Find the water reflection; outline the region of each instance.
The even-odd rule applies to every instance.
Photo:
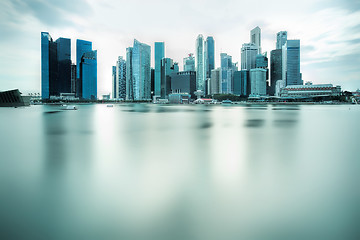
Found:
[[[108,109],[105,105],[81,105],[77,111],[60,111],[54,106],[39,106],[23,109],[0,109],[1,132],[6,139],[0,139],[0,149],[3,157],[0,161],[0,187],[2,199],[0,221],[5,228],[5,233],[15,239],[55,239],[270,239],[355,239],[359,234],[358,228],[360,191],[359,178],[358,144],[360,109],[353,105],[350,112],[347,106],[312,106],[248,105],[210,106],[131,104],[121,104]],[[12,146],[19,146],[15,152]]]

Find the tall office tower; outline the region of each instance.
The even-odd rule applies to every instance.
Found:
[[[232,57],[225,53],[221,53],[220,55],[221,61],[221,71],[220,90],[219,88],[221,94],[227,94],[232,93],[232,78],[233,68]]]
[[[251,80],[250,89],[250,95],[255,96],[262,96],[266,95],[266,70],[261,68],[257,68],[255,69],[251,69],[250,72],[250,82]]]
[[[282,47],[282,64],[283,68],[282,79],[286,81],[285,82],[286,86],[291,85],[302,85],[302,83],[300,71],[300,40],[287,40],[286,44]]]
[[[80,66],[81,91],[81,97],[84,99],[92,100],[96,100],[97,98],[97,52],[96,50],[84,53],[81,59]]]
[[[255,67],[257,68],[261,68],[265,69],[268,68],[268,60],[266,52],[265,54],[258,54],[256,57]]]
[[[196,72],[194,71],[183,71],[181,72],[176,72],[172,73],[170,77],[171,79],[171,93],[186,93],[190,94],[193,99],[195,99],[196,83]]]
[[[270,90],[269,94],[271,95],[275,95],[276,91],[276,85],[277,81],[281,81],[282,79],[282,49],[275,49],[277,50],[272,50],[270,53]],[[279,90],[278,88],[278,92],[277,96],[279,94]]]
[[[211,95],[215,94],[219,94],[220,92],[220,84],[221,72],[221,68],[216,68],[218,69],[213,69],[211,74],[210,83],[210,89],[209,94]]]
[[[116,65],[116,95],[115,95],[117,99],[126,99],[126,63],[125,58],[124,60],[122,56],[119,56]]]
[[[74,93],[75,95],[76,91],[76,68],[77,68],[76,64],[71,64],[71,93]]]
[[[133,94],[134,100],[151,100],[151,68],[150,64],[151,58],[151,48],[149,45],[142,43],[135,39],[134,41],[132,59],[132,68],[133,90]]]
[[[132,63],[133,55],[133,49],[132,47],[128,47],[126,50],[126,100],[131,100],[135,99],[133,97],[133,70],[132,66],[133,62]]]
[[[42,91],[41,89],[43,99],[48,99],[52,96],[58,96],[62,93],[71,93],[71,39],[59,38],[54,42],[48,32],[41,32],[41,79]]]
[[[252,69],[256,67],[256,57],[258,53],[258,49],[255,44],[251,43],[246,43],[242,45],[241,52],[241,70],[248,70]]]
[[[204,42],[203,37],[201,34],[197,37],[196,44],[196,75],[197,79],[196,84],[196,89],[199,90],[203,91],[205,94],[205,78],[204,55]]]
[[[247,94],[247,83],[248,75],[249,71],[245,70],[240,70],[242,71],[236,71],[234,72],[233,81],[233,85],[234,91],[232,92],[236,95],[241,96],[246,96]]]
[[[161,93],[160,95],[162,99],[164,99],[168,97],[168,96],[171,92],[171,76],[174,72],[175,73],[179,72],[179,68],[177,63],[173,63],[173,60],[169,58],[163,58],[161,62]]]
[[[261,30],[258,26],[256,27],[255,28],[251,30],[250,35],[250,43],[256,44],[255,45],[257,48],[258,54],[261,54]]]
[[[189,56],[183,59],[183,66],[184,64],[183,70],[186,71],[195,71],[195,59],[192,53],[190,53]]]
[[[112,98],[115,99],[117,98],[117,93],[116,78],[116,66],[112,66]]]
[[[277,33],[277,36],[276,49],[282,49],[282,46],[284,46],[287,40],[287,31],[281,31]]]
[[[155,69],[153,68],[151,68],[151,95],[153,96],[155,92],[155,86],[154,88],[155,78]]]
[[[58,71],[57,88],[58,94],[63,93],[70,93],[71,91],[71,40],[69,39],[64,38],[60,38],[56,40],[57,50]]]
[[[165,51],[164,42],[155,42],[155,52],[154,56],[155,60],[155,73],[154,78],[155,76],[154,89],[154,95],[159,96],[161,95],[161,61],[165,56]]]
[[[80,65],[81,59],[84,53],[92,51],[92,42],[88,41],[82,40],[77,39],[76,44],[76,57],[77,73],[77,77],[79,80],[80,76]]]
[[[215,66],[215,58],[214,54],[215,54],[214,44],[214,40],[212,36],[208,36],[206,40],[204,46],[204,53],[205,71],[205,75],[206,79],[212,78],[211,77],[211,70],[213,70]]]

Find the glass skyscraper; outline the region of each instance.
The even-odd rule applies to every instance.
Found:
[[[80,78],[80,65],[81,59],[84,53],[92,51],[92,42],[83,40],[77,39],[76,44],[76,56],[77,74],[77,78]]]
[[[270,53],[270,84],[271,82],[270,89],[270,95],[275,95],[276,87],[276,82],[280,80],[282,80],[282,49],[275,49],[277,50],[272,50]]]
[[[194,71],[196,70],[195,65],[195,59],[192,53],[190,53],[189,56],[183,59],[183,70],[186,71]]]
[[[116,66],[112,66],[112,97],[113,99],[117,98],[117,94],[116,79]]]
[[[211,69],[212,71],[215,67],[215,57],[214,40],[212,36],[208,36],[205,42],[205,49],[204,53],[205,59],[205,69],[206,79],[211,78]]]
[[[247,95],[247,84],[248,74],[249,72],[245,70],[240,70],[242,71],[236,71],[234,72],[233,81],[233,88],[234,88],[233,92],[234,94],[239,96],[243,95],[243,96]]]
[[[135,39],[133,48],[132,53],[132,68],[133,90],[133,94],[134,100],[151,100],[151,69],[150,65],[151,57],[151,48],[150,46],[140,42]]]
[[[173,60],[169,58],[163,58],[161,62],[161,95],[160,95],[162,99],[168,98],[168,96],[171,92],[171,76],[174,72],[175,73],[179,72],[179,68],[177,63],[173,63]]]
[[[59,38],[54,42],[49,33],[45,32],[41,32],[41,91],[43,99],[48,99],[52,96],[58,96],[62,93],[71,93],[71,43],[70,39],[63,38]]]
[[[204,61],[204,40],[202,34],[198,35],[196,42],[196,79],[197,77],[196,85],[196,89],[199,90],[203,91],[204,94],[205,92],[205,72]]]
[[[291,85],[301,85],[303,84],[301,79],[300,68],[300,40],[287,40],[286,44],[283,46],[282,50],[282,54],[283,80],[285,75],[286,79],[286,86]]]
[[[227,94],[232,93],[233,88],[232,83],[232,78],[233,68],[232,57],[226,53],[222,53],[220,54],[221,62],[221,78],[220,83],[221,81],[220,88],[220,93]]]
[[[132,72],[133,70],[132,66],[133,62],[132,63],[133,55],[133,49],[132,47],[128,47],[126,50],[126,100],[133,100],[133,76]]]
[[[154,56],[155,60],[155,74],[154,76],[155,80],[154,87],[155,93],[153,93],[157,96],[160,96],[161,94],[161,62],[164,57],[165,57],[165,51],[164,42],[155,42],[155,52]]]
[[[84,99],[92,100],[96,100],[97,98],[97,52],[96,50],[84,53],[81,59],[80,66],[81,91],[81,97]]]

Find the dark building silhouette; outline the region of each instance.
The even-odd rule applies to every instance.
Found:
[[[187,93],[191,95],[191,98],[195,99],[195,95],[194,93],[196,90],[196,72],[194,71],[182,71],[184,72],[179,72],[171,74],[171,89],[172,93]]]

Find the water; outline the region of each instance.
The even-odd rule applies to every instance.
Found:
[[[220,239],[224,240],[241,239],[251,240],[266,239],[360,239],[360,157],[359,153],[360,119],[360,107],[354,105],[278,106],[274,105],[244,106],[166,106],[143,104],[123,104],[109,108],[104,105],[80,105],[78,111],[63,111],[57,106],[33,106],[26,108],[0,108],[0,224],[2,239]]]

